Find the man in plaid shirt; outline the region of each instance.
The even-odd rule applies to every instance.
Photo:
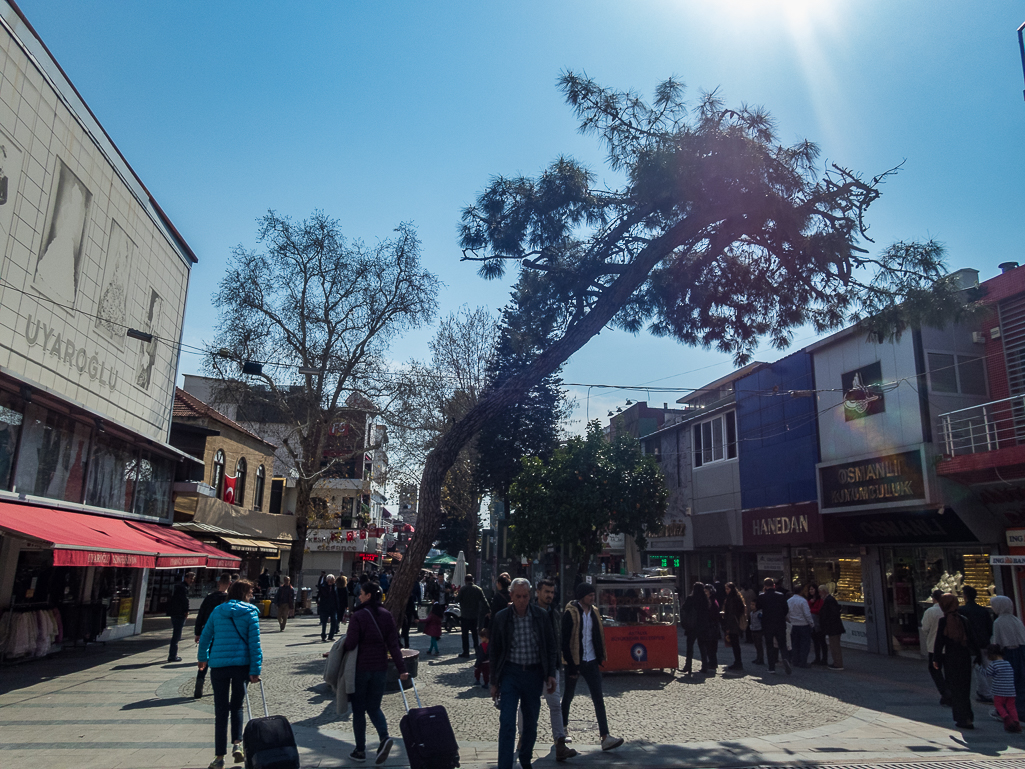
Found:
[[[558,650],[552,625],[544,611],[530,601],[530,582],[521,578],[513,581],[510,589],[512,604],[496,614],[492,622],[489,655],[491,671],[491,696],[499,702],[500,718],[498,769],[512,769],[516,732],[517,711],[522,707],[523,727],[519,757],[521,769],[531,769],[531,761],[536,738],[542,691],[554,692],[556,684],[555,678]]]

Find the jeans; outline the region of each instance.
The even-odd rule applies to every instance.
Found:
[[[208,668],[204,668],[197,671],[196,681],[194,693],[201,697],[207,674]]]
[[[561,685],[562,671],[556,671],[555,679],[556,683],[555,691],[548,693],[547,686],[543,690],[543,697],[548,707],[554,742],[567,736],[563,721],[561,707],[561,701],[562,689]],[[522,736],[522,707],[518,713],[517,730]]]
[[[468,655],[470,651],[469,641],[472,634],[473,647],[476,652],[479,642],[477,627],[477,618],[462,617],[460,618],[463,655]]]
[[[793,625],[791,629],[792,657],[792,661],[795,666],[803,668],[808,667],[808,657],[811,645],[812,631],[812,627],[807,625]]]
[[[363,671],[357,670],[355,676],[355,690],[351,697],[352,709],[352,721],[355,738],[355,746],[357,751],[366,751],[366,719],[368,715],[377,732],[379,739],[383,742],[388,736],[387,721],[380,707],[385,689],[386,671]]]
[[[812,637],[813,649],[815,657],[815,662],[819,662],[822,664],[826,664],[828,660],[828,648],[826,636],[821,630],[813,630]]]
[[[702,658],[702,672],[710,671],[715,672],[718,667],[717,650],[718,652],[718,637],[707,636],[699,637],[698,642]]]
[[[760,630],[751,630],[752,641],[755,647],[756,655],[755,662],[758,664],[762,664],[765,660],[763,638],[763,632]]]
[[[245,697],[245,689],[249,674],[248,665],[211,668],[210,675],[214,696],[215,720],[215,755],[222,756],[227,754],[227,732],[230,714],[231,740],[233,744],[241,741],[242,729],[242,704]]]
[[[740,632],[736,633],[729,633],[728,635],[734,658],[734,665],[741,667],[743,666],[741,652]]]
[[[328,615],[320,615],[321,625],[321,636],[324,640],[326,633],[328,638],[332,638],[338,633],[339,627],[339,621],[337,612],[333,612]],[[330,633],[327,632],[327,628],[330,621]]]
[[[186,619],[186,615],[171,615],[172,633],[168,657],[168,662],[173,662],[178,656],[178,645],[181,640]]]
[[[502,669],[502,677],[499,684],[500,700],[500,722],[498,756],[498,769],[512,769],[515,749],[517,712],[522,706],[523,716],[523,730],[521,741],[520,763],[530,765],[537,736],[537,725],[540,712],[540,700],[544,687],[543,673],[540,666],[527,669],[508,661]]]
[[[686,660],[683,672],[692,672],[693,653],[695,642],[699,640],[697,634],[686,633]],[[698,642],[699,653],[701,657],[702,667],[707,666],[704,648],[702,644]]]
[[[763,629],[763,636],[766,646],[768,658],[768,670],[773,671],[781,654],[786,657],[787,653],[786,627],[777,629]]]
[[[594,706],[599,728],[600,737],[604,738],[609,732],[602,687],[599,664],[596,660],[581,663],[578,669],[579,674],[587,683]],[[567,670],[565,691],[562,701],[562,719],[564,728],[568,725],[570,705],[574,696],[578,676],[570,675]]]
[[[438,642],[439,638],[431,637],[430,645],[429,648],[428,653],[439,653]]]
[[[292,607],[288,604],[278,604],[278,615],[279,627],[282,632],[285,629],[287,622]]]

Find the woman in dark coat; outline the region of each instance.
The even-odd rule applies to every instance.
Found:
[[[509,590],[512,580],[509,574],[504,572],[497,577],[495,582],[496,588],[496,592],[491,601],[489,609],[482,627],[490,627],[490,623],[494,618],[498,612],[507,607],[511,602],[511,598]]]
[[[681,609],[681,621],[686,637],[686,660],[685,665],[681,672],[685,674],[691,674],[694,646],[697,640],[703,669],[707,668],[707,663],[704,652],[704,647],[699,640],[706,628],[708,621],[708,600],[702,583],[697,582],[693,585],[691,594],[686,598]]]
[[[733,651],[734,663],[727,669],[734,670],[743,670],[740,639],[742,631],[741,625],[745,618],[746,611],[744,600],[733,582],[728,582],[725,586],[726,595],[721,614],[723,627]]]
[[[717,655],[721,621],[720,606],[715,596],[715,589],[713,585],[707,583],[704,587],[709,606],[707,614],[708,621],[703,633],[699,638],[699,644],[703,644],[702,655],[705,663],[700,673],[713,676],[718,672],[718,664]]]
[[[971,690],[972,660],[980,657],[980,652],[964,618],[960,615],[958,598],[948,592],[940,598],[939,604],[944,614],[938,626],[933,658],[933,667],[944,670],[944,676],[951,693],[953,716],[957,727],[963,729],[974,729],[974,716],[971,705]]]
[[[822,584],[818,590],[823,597],[823,602],[819,613],[821,630],[827,640],[830,653],[833,661],[828,665],[829,669],[839,671],[844,669],[842,651],[839,638],[846,632],[842,618],[842,610],[836,598],[832,595],[829,584]]]
[[[377,732],[380,742],[375,756],[376,763],[384,763],[393,744],[381,706],[386,680],[389,653],[403,681],[408,679],[399,644],[398,632],[391,614],[381,606],[382,590],[376,582],[368,581],[361,586],[359,604],[352,614],[343,647],[346,652],[358,647],[355,676],[355,690],[350,699],[353,710],[352,722],[356,745],[349,758],[362,762],[366,757],[366,722],[368,715]]]

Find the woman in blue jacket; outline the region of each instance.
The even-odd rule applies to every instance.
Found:
[[[253,596],[254,584],[247,580],[238,580],[228,588],[228,601],[216,607],[211,614],[200,637],[198,651],[198,666],[202,670],[209,666],[215,706],[215,758],[208,769],[223,769],[227,748],[227,729],[230,714],[233,759],[237,764],[245,760],[241,743],[242,725],[242,708],[247,682],[259,682],[262,663],[259,627],[259,610],[249,602]]]

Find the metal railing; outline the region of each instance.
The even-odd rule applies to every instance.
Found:
[[[1025,444],[1025,393],[980,405],[941,414],[939,418],[941,435],[947,456],[954,456],[986,452],[1017,445]]]

